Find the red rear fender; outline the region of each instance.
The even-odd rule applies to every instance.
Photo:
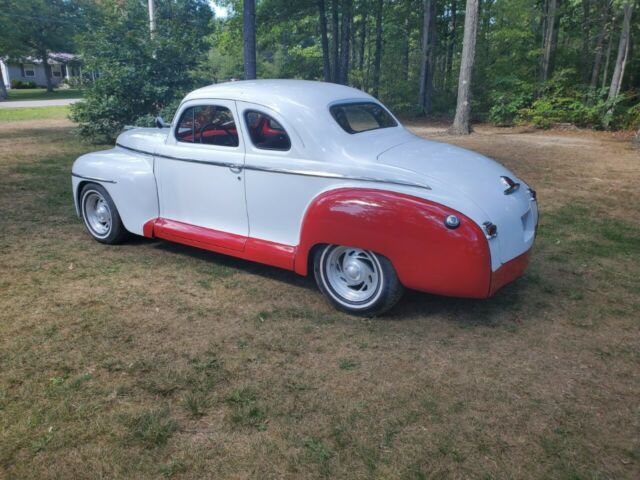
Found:
[[[487,239],[478,225],[466,216],[445,206],[415,197],[398,193],[371,189],[339,189],[324,193],[314,200],[307,211],[303,223],[300,242],[295,259],[295,271],[301,274],[307,274],[310,249],[319,244],[339,244],[367,249],[386,256],[393,264],[403,285],[409,288],[437,294],[476,298],[484,298],[489,295],[491,278],[490,255]],[[444,219],[452,213],[462,221],[457,229],[449,229],[444,224]]]

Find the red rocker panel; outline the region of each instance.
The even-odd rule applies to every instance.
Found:
[[[293,270],[296,248],[291,246],[276,243],[201,227],[163,218],[158,218],[146,222],[143,228],[144,236],[150,238],[159,238],[215,252],[250,260],[285,269]]]
[[[416,290],[444,295],[475,298],[484,298],[489,295],[491,278],[490,254],[486,237],[482,231],[472,220],[460,213],[442,205],[407,195],[372,189],[338,189],[320,195],[307,210],[303,224],[300,243],[295,261],[296,273],[307,274],[309,249],[318,244],[338,244],[358,247],[374,251],[388,257],[394,266],[403,285]],[[455,214],[461,219],[461,225],[452,231],[443,225],[445,216]]]

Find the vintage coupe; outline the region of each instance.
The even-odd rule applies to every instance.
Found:
[[[376,99],[358,90],[330,83],[290,80],[261,80],[217,84],[188,93],[168,128],[159,120],[159,129],[137,128],[122,132],[113,149],[85,154],[76,160],[71,171],[75,206],[89,233],[101,243],[120,243],[130,233],[163,239],[284,268],[305,275],[312,269],[320,290],[337,308],[370,316],[385,312],[399,300],[404,287],[442,295],[484,299],[524,272],[536,233],[538,214],[535,192],[503,166],[477,153],[443,143],[421,139],[411,133]]]

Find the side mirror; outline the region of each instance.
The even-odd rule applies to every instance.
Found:
[[[161,116],[159,116],[155,118],[155,124],[157,128],[166,128],[170,127],[170,125],[165,123]]]

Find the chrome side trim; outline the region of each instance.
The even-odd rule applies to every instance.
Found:
[[[369,177],[359,177],[328,172],[307,171],[301,170],[245,165],[223,162],[197,160],[152,153],[125,146],[117,143],[116,146],[125,149],[139,153],[173,160],[214,166],[225,167],[232,169],[258,171],[281,174],[327,178],[368,182],[373,183],[384,183],[425,189],[431,191],[431,187],[427,185],[389,179],[380,179]]]
[[[73,172],[72,171],[72,176],[77,178],[81,178],[87,180],[95,181],[99,182],[106,183],[116,184],[117,182],[113,180],[103,179],[95,177],[82,176]]]

